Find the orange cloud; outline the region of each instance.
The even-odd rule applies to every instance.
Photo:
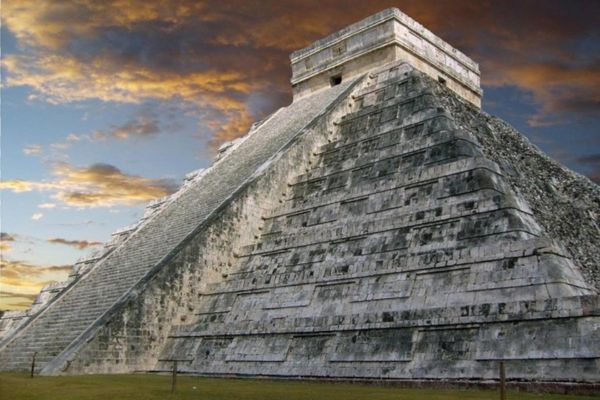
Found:
[[[67,265],[59,266],[42,266],[29,264],[21,261],[15,261],[3,259],[0,262],[0,294],[0,309],[23,309],[28,307],[35,298],[43,286],[49,283],[59,281],[64,281],[67,277],[72,267]]]
[[[6,78],[7,86],[29,86],[41,94],[49,103],[61,103],[97,99],[116,102],[137,103],[147,99],[158,99],[165,100],[177,98],[196,103],[201,106],[207,106],[203,94],[226,94],[230,92],[248,93],[257,87],[251,82],[246,82],[243,75],[235,71],[208,70],[181,74],[175,72],[156,71],[140,66],[130,66],[131,70],[115,70],[115,65],[110,59],[98,60],[89,66],[72,56],[66,54],[61,56],[51,55],[36,57],[17,55],[8,55],[3,58],[2,63],[9,73]]]
[[[0,291],[0,310],[25,310],[31,307],[33,302],[37,296],[37,294],[26,294],[18,292],[10,292]]]
[[[508,66],[489,62],[491,68],[498,71],[487,83],[491,86],[496,87],[512,85],[532,93],[535,101],[541,105],[539,111],[528,119],[530,126],[544,126],[562,122],[566,117],[565,112],[576,113],[583,115],[598,115],[600,103],[600,61],[594,65],[580,66],[576,68],[563,63],[516,63]]]
[[[133,205],[143,203],[172,193],[177,189],[173,181],[161,179],[151,179],[138,176],[125,174],[115,167],[107,164],[94,164],[88,167],[78,168],[66,163],[60,163],[55,165],[52,171],[55,178],[53,182],[35,182],[19,180],[0,182],[0,188],[11,190],[15,192],[23,192],[35,190],[42,191],[52,191],[56,193],[52,196],[69,206],[80,207],[110,207],[120,205]]]
[[[91,247],[96,247],[102,245],[102,243],[97,241],[77,240],[70,240],[62,238],[52,238],[48,239],[49,243],[57,244],[61,244],[74,247],[81,250]]]
[[[68,205],[84,207],[108,207],[118,205],[130,205],[142,203],[167,195],[175,191],[175,185],[170,181],[146,178],[122,173],[118,168],[107,164],[95,164],[85,168],[76,168],[68,164],[60,164],[53,170],[63,188],[57,193],[56,198],[61,200]]]
[[[27,192],[35,190],[41,191],[46,190],[58,189],[60,187],[55,184],[43,182],[35,182],[16,179],[17,180],[10,180],[0,181],[0,189],[10,190],[17,193],[23,192]]]
[[[192,1],[170,2],[103,2],[83,1],[76,4],[60,4],[49,1],[9,1],[4,4],[3,21],[20,42],[28,47],[29,51],[3,56],[2,64],[7,72],[5,81],[7,86],[28,86],[36,92],[37,98],[53,103],[61,103],[95,99],[117,102],[138,103],[148,99],[170,100],[178,99],[195,105],[208,126],[217,127],[217,137],[237,137],[243,135],[256,116],[252,117],[246,98],[252,93],[265,89],[265,82],[274,76],[286,74],[273,60],[273,55],[262,55],[251,49],[242,50],[230,45],[226,52],[213,41],[212,25],[220,22],[212,18],[222,18],[209,11],[213,6]],[[140,121],[137,125],[118,127],[112,132],[98,132],[97,139],[104,134],[123,139],[135,132],[154,131],[152,126]],[[146,43],[128,48],[132,36],[136,36]],[[113,43],[108,31],[119,39]],[[146,47],[150,48],[151,54],[143,54]],[[175,40],[181,44],[173,46]]]

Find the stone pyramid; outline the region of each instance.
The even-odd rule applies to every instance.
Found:
[[[600,383],[600,188],[545,156],[509,125],[481,111],[478,65],[398,10],[389,8],[292,54],[294,102],[253,126],[247,135],[223,149],[211,169],[192,175],[178,193],[150,206],[144,221],[133,227],[52,300],[4,338],[0,352],[0,369],[27,370],[35,352],[39,371],[46,374],[109,373],[140,371],[170,371],[176,360],[181,371],[198,374],[299,377],[423,380],[486,380],[496,378],[498,361],[505,361],[509,379],[529,382]]]

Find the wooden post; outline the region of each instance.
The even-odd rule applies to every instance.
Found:
[[[505,365],[504,361],[500,361],[499,367],[500,383],[500,400],[506,400],[506,380],[505,369]]]
[[[32,359],[31,369],[31,373],[30,377],[33,378],[34,376],[35,364],[37,353],[38,352],[34,352]]]
[[[171,393],[174,393],[176,386],[177,368],[177,360],[175,360],[173,364],[172,379]]]

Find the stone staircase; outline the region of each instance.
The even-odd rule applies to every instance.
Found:
[[[40,316],[4,349],[1,356],[3,369],[24,370],[30,365],[34,353],[37,353],[36,360],[36,367],[38,371],[61,352],[112,305],[148,271],[147,267],[142,266],[124,271],[119,269],[119,265],[115,263],[104,263],[97,267],[87,279],[83,279]]]

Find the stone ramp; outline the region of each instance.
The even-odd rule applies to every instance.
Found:
[[[0,370],[28,370],[33,356],[37,352],[37,369],[41,370],[60,354],[64,357],[89,338],[85,335],[93,334],[93,325],[113,307],[118,307],[118,302],[140,281],[176,252],[177,248],[216,210],[230,199],[265,163],[342,94],[353,82],[348,82],[300,101],[280,110],[254,130],[214,165],[196,182],[184,190],[134,233],[105,259],[100,262],[81,280],[23,328],[0,351]],[[50,374],[55,366],[51,365],[43,371]]]
[[[486,156],[475,134],[457,123],[454,115],[443,107],[436,82],[402,63],[370,72],[370,79],[352,93],[354,105],[339,121],[330,142],[313,153],[314,159],[289,185],[286,203],[267,212],[261,236],[252,244],[240,249],[236,264],[220,282],[212,283],[194,305],[192,319],[174,326],[156,369],[167,372],[176,359],[185,372],[200,374],[294,376],[389,379],[491,379],[497,376],[497,360],[507,360],[511,378],[530,380],[596,381],[600,356],[600,298],[563,247],[549,238],[523,197],[513,187],[497,164]]]

